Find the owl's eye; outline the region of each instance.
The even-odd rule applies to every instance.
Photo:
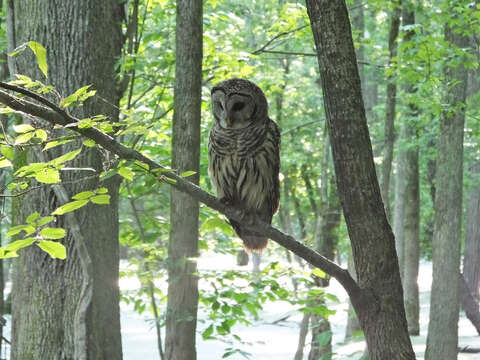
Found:
[[[245,106],[245,103],[243,102],[238,102],[234,104],[232,108],[233,111],[238,111],[242,110]]]
[[[216,107],[220,108],[223,112],[223,104],[222,106],[221,102],[217,101],[215,103]]]

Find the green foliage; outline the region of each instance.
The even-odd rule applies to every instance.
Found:
[[[45,48],[37,42],[33,41],[28,42],[23,44],[16,48],[13,52],[8,55],[15,56],[24,51],[28,47],[30,48],[36,57],[38,66],[46,78],[48,76],[47,53]]]

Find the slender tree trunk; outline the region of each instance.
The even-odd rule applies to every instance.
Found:
[[[294,360],[303,360],[303,352],[305,345],[306,339],[308,332],[309,328],[309,324],[311,315],[308,313],[304,313],[302,320],[300,324],[299,341],[298,340],[297,350],[294,357]]]
[[[166,332],[166,345],[165,360],[196,360],[195,342],[198,299],[198,282],[196,260],[198,253],[198,221],[199,207],[198,202],[185,193],[172,189],[171,194],[171,228],[168,252],[168,271],[169,275]],[[202,2],[194,0],[177,0],[176,34],[176,75],[174,95],[174,110],[172,148],[172,167],[180,173],[191,170],[197,172],[190,179],[198,184],[199,176],[201,103],[202,49]]]
[[[419,335],[419,291],[418,286],[419,256],[419,223],[420,213],[419,190],[419,180],[418,145],[415,145],[407,151],[406,157],[407,159],[405,199],[404,239],[404,256],[405,262],[403,271],[404,275],[403,279],[405,308],[408,326],[409,334],[414,335]],[[409,138],[413,141],[417,141],[416,129],[410,128],[410,124],[408,131]]]
[[[394,141],[395,140],[394,127],[396,99],[396,81],[389,76],[387,86],[387,92],[386,109],[384,131],[384,152],[382,164],[380,188],[387,216],[390,220],[390,177],[392,165]],[[394,66],[393,60],[397,55],[397,39],[399,31],[401,7],[400,1],[393,1],[394,8],[391,14],[388,44],[389,50],[389,67]]]
[[[419,156],[417,122],[415,119],[418,115],[418,111],[413,103],[409,102],[408,106],[409,110],[405,119],[405,138],[410,144],[405,154],[405,178],[404,223],[403,275],[404,297],[406,314],[409,332],[412,335],[419,335],[420,328],[419,323],[419,291],[418,286],[419,256],[420,251],[419,246],[419,222],[420,218],[419,179]],[[415,14],[406,3],[402,15],[404,26],[410,26],[415,24]],[[408,97],[413,95],[416,91],[413,84],[407,84],[405,89],[406,97],[410,102]],[[410,41],[414,34],[413,30],[409,30],[405,36],[404,41]]]
[[[406,153],[403,149],[399,149],[396,162],[395,185],[395,200],[394,207],[393,230],[395,237],[395,245],[398,258],[400,273],[402,280],[404,275],[404,267],[405,262],[404,257],[404,230],[405,208],[405,196],[406,184],[405,180],[406,168]],[[402,140],[406,138],[406,125],[403,123],[400,136]]]
[[[471,189],[467,196],[466,226],[463,273],[465,280],[469,290],[476,299],[480,301],[480,163],[476,163],[472,168],[472,173],[474,177],[474,182],[475,186]]]
[[[467,317],[476,328],[480,335],[480,309],[479,305],[480,297],[480,163],[476,163],[471,170],[474,180],[473,179],[474,186],[469,192],[467,196],[466,226],[465,237],[465,243],[463,267],[463,276],[461,280],[461,299],[462,307],[465,311]]]
[[[12,359],[108,359],[116,360],[122,358],[119,311],[118,268],[118,179],[115,177],[103,182],[91,174],[79,171],[62,172],[63,184],[36,190],[21,198],[19,223],[36,210],[43,216],[49,215],[55,208],[70,200],[74,194],[102,186],[107,188],[110,196],[110,205],[90,204],[72,213],[57,217],[56,224],[69,229],[63,242],[67,249],[67,260],[55,260],[35,246],[25,249],[17,260],[12,291]],[[63,98],[83,86],[92,84],[98,95],[72,111],[76,117],[81,118],[103,113],[115,122],[118,118],[119,93],[115,70],[123,42],[121,30],[123,9],[115,0],[98,1],[88,0],[80,2],[53,0],[38,1],[28,0],[8,1],[8,35],[10,48],[32,40],[43,44],[47,50],[49,76],[47,81],[37,69],[35,58],[27,51],[13,59],[11,68],[17,72],[52,84]],[[72,167],[96,169],[94,175],[98,175],[104,170],[105,156],[98,148],[85,149],[71,164]],[[40,162],[81,147],[81,141],[74,142],[48,151],[28,151],[28,162]],[[45,127],[51,135],[59,135],[58,131],[38,120],[37,125]],[[78,181],[89,175],[89,180]]]
[[[455,67],[446,67],[445,74],[446,86],[444,102],[451,107],[443,111],[440,118],[440,134],[438,142],[437,155],[435,214],[432,261],[433,265],[430,313],[425,360],[432,360],[442,359],[449,360],[457,359],[458,329],[460,247],[462,206],[463,152],[464,105],[466,97],[467,71],[462,65]],[[456,33],[449,25],[445,25],[445,40],[461,48],[465,47],[466,43],[465,38]]]
[[[393,235],[387,220],[379,189],[365,114],[346,4],[344,0],[306,0],[307,8],[316,44],[329,132],[331,142],[339,195],[352,245],[355,266],[357,271],[359,291],[350,291],[349,296],[354,306],[366,338],[370,356],[374,360],[415,359],[408,332],[404,309],[403,295]]]
[[[348,315],[346,328],[345,333],[345,341],[350,340],[354,335],[356,333],[362,330],[359,323],[358,318],[352,305],[350,299],[348,302]],[[357,280],[357,278],[352,254],[350,249],[350,253],[348,257],[348,263],[347,267],[348,271],[351,275],[354,280]]]

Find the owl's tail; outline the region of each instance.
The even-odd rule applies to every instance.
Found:
[[[246,252],[261,253],[266,247],[268,242],[268,238],[258,233],[244,228],[237,222],[233,220],[229,220],[231,224],[238,236],[242,239]]]

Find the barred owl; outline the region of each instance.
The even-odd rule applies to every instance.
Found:
[[[208,148],[209,158],[209,175],[218,197],[222,200],[247,212],[270,224],[273,216],[278,209],[279,201],[280,132],[278,126],[268,116],[268,106],[266,98],[261,89],[252,82],[244,79],[233,78],[219,83],[211,90],[214,122],[210,132]],[[268,240],[265,236],[244,228],[236,221],[229,219],[231,225],[242,240],[247,251],[260,252],[266,247]]]

